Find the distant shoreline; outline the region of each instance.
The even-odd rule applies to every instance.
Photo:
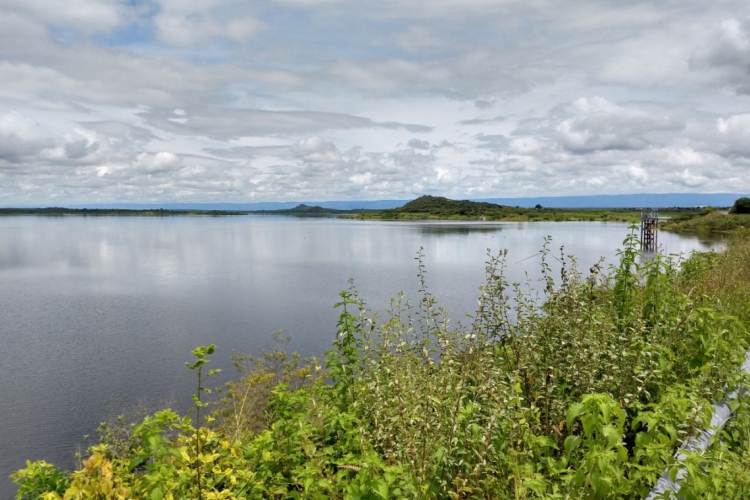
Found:
[[[66,216],[70,215],[77,216],[158,216],[226,216],[249,215],[253,212],[245,211],[194,210],[146,209],[148,210],[134,209],[74,209],[66,208],[50,207],[48,208],[0,208],[0,216],[34,215],[51,216]]]
[[[494,206],[488,210],[464,212],[451,209],[444,211],[421,210],[407,211],[401,209],[381,210],[365,209],[343,210],[332,209],[315,206],[300,205],[291,209],[267,210],[183,210],[161,209],[99,209],[54,207],[40,208],[0,208],[0,216],[26,216],[30,215],[54,217],[65,216],[100,217],[106,216],[129,217],[164,217],[197,216],[219,217],[256,215],[289,216],[308,218],[332,217],[353,220],[421,221],[510,222],[638,222],[640,209],[604,208],[572,209],[568,208],[539,208],[535,209]],[[664,216],[671,217],[683,216],[695,212],[693,208],[675,209],[661,212]],[[475,202],[469,202],[473,207]]]

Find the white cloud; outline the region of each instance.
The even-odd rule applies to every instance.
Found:
[[[739,20],[732,18],[723,21],[705,44],[697,48],[690,59],[690,63],[696,72],[709,72],[720,85],[740,94],[750,94],[750,19]]]
[[[511,139],[508,149],[509,153],[520,155],[533,155],[537,153],[541,150],[542,146],[536,138],[532,137],[519,137]]]
[[[625,106],[614,103],[600,97],[579,98],[565,109],[572,116],[561,121],[556,128],[561,144],[571,151],[575,152],[614,149],[645,149],[654,143],[649,133],[656,132],[674,132],[686,127],[683,121],[672,116],[658,107],[649,108],[634,104]]]
[[[294,154],[301,158],[306,162],[311,163],[334,163],[341,160],[341,156],[334,144],[325,141],[317,136],[313,136],[299,141],[290,149]]]
[[[689,187],[698,187],[704,185],[708,180],[706,176],[692,174],[688,168],[678,173],[676,178],[678,182],[682,183]]]
[[[154,154],[144,153],[138,154],[133,161],[133,167],[137,170],[147,174],[159,174],[173,171],[181,167],[182,163],[180,158],[172,152],[159,152]]]
[[[160,39],[167,44],[180,47],[186,47],[202,43],[217,37],[227,37],[238,42],[245,42],[254,36],[261,27],[261,23],[252,17],[247,16],[222,23],[206,14],[194,14],[186,16],[159,15],[155,20],[155,25]]]
[[[38,124],[29,117],[23,116],[18,113],[13,112],[4,115],[0,115],[0,162],[14,163],[20,161],[26,157],[34,155],[53,146],[52,140],[46,136]]]
[[[136,12],[130,3],[124,0],[67,0],[63,6],[57,0],[4,0],[2,8],[4,12],[16,12],[37,19],[45,24],[75,28],[87,33],[112,30],[123,25],[127,22],[134,19]]]
[[[635,164],[628,167],[628,175],[641,185],[644,185],[648,182],[649,178],[647,171],[638,164]],[[604,182],[602,179],[600,182]]]
[[[41,200],[196,200],[404,198],[427,192],[460,198],[475,197],[695,190],[750,190],[750,26],[746,5],[738,0],[641,2],[570,0],[435,0],[354,2],[350,0],[281,0],[263,4],[234,0],[154,0],[150,2],[74,0],[63,9],[47,0],[7,0],[0,13],[0,203]]]
[[[167,44],[179,47],[186,47],[206,42],[218,37],[226,37],[237,42],[245,42],[253,37],[262,28],[262,23],[253,16],[246,14],[238,14],[237,11],[242,12],[243,3],[229,0],[204,0],[200,1],[190,0],[181,1],[171,0],[158,0],[160,9],[153,21],[158,38]],[[229,8],[235,11],[232,16],[220,15]]]

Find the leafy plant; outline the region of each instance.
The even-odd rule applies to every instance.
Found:
[[[207,346],[201,346],[196,348],[192,352],[196,359],[193,363],[186,362],[186,365],[189,369],[196,372],[197,378],[197,392],[192,396],[195,407],[196,414],[195,425],[196,430],[195,435],[195,445],[198,458],[196,461],[196,488],[199,500],[203,498],[202,479],[202,473],[201,468],[203,459],[202,448],[202,444],[201,409],[210,404],[202,401],[202,394],[211,394],[211,389],[203,386],[204,381],[203,372],[203,365],[210,363],[206,356],[214,353],[215,347],[214,343]],[[220,369],[216,369],[207,371],[207,378],[220,372]]]

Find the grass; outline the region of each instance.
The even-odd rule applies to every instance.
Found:
[[[750,215],[739,215],[731,214],[715,211],[705,211],[701,213],[678,216],[662,223],[662,228],[668,231],[684,234],[696,234],[700,235],[723,234],[727,234],[735,231],[739,229],[750,229]]]

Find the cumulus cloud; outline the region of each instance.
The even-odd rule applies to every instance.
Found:
[[[533,155],[539,152],[542,148],[542,146],[538,139],[531,137],[516,137],[511,140],[508,146],[508,151],[510,154],[523,155]]]
[[[32,157],[54,146],[51,138],[47,137],[39,125],[31,118],[15,113],[0,115],[0,162],[11,163],[16,163],[26,158]]]
[[[555,128],[561,144],[567,149],[574,152],[614,149],[645,149],[654,142],[650,134],[655,132],[678,131],[686,127],[684,122],[655,107],[647,107],[635,104],[624,106],[609,101],[600,97],[578,99],[570,105],[565,107],[564,112],[572,116],[561,121]]]
[[[717,118],[715,132],[709,135],[710,144],[706,144],[706,147],[711,147],[720,152],[726,155],[733,156],[750,156],[750,114],[738,114],[725,117]]]
[[[159,7],[157,14],[153,18],[153,23],[157,37],[166,44],[179,47],[186,47],[207,42],[218,37],[223,37],[238,42],[246,42],[256,35],[262,27],[262,22],[255,17],[244,12],[245,4],[230,0],[179,1],[171,0],[157,0]],[[225,15],[226,11],[232,11],[232,15]]]
[[[154,22],[160,39],[170,45],[185,47],[197,44],[218,37],[227,37],[237,42],[243,42],[249,40],[261,28],[261,23],[253,17],[246,17],[235,19],[222,23],[206,15],[194,14],[186,16],[158,16]]]
[[[137,155],[133,161],[133,166],[137,171],[149,174],[158,174],[171,172],[181,167],[181,161],[179,157],[173,153],[169,152],[160,152],[153,154],[143,152]]]
[[[334,163],[341,160],[341,155],[334,144],[325,141],[317,136],[313,136],[299,141],[291,148],[292,153],[301,158],[308,163]]]
[[[691,67],[696,71],[709,71],[718,81],[722,85],[740,94],[750,94],[750,19],[739,20],[732,18],[722,22],[713,34],[708,43],[696,49],[690,60]]]

